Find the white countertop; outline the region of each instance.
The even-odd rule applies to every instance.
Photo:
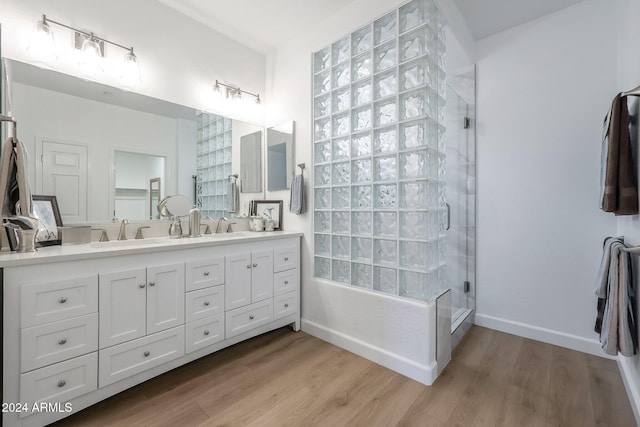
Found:
[[[292,237],[300,237],[304,233],[288,231],[258,232],[243,231],[239,232],[204,235],[196,238],[185,237],[177,239],[172,239],[168,237],[160,237],[137,240],[133,240],[102,242],[92,242],[88,244],[43,247],[32,253],[21,253],[9,252],[0,254],[0,268],[87,259],[167,251],[172,250],[241,243],[253,241],[260,241]]]

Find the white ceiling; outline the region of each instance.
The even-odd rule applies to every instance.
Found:
[[[505,30],[525,23],[565,8],[583,0],[454,0],[475,40],[478,40]]]
[[[222,1],[200,0],[157,0],[167,6],[257,51],[267,54],[285,43],[292,37],[337,12],[355,0],[244,0]],[[577,3],[583,0],[437,0],[441,2],[454,2],[459,9],[471,32],[473,38],[477,40],[549,14]]]

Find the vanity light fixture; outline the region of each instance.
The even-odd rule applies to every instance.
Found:
[[[259,94],[254,94],[250,92],[243,90],[238,87],[231,86],[220,82],[216,79],[214,87],[214,93],[217,98],[224,99],[230,99],[236,102],[242,102],[243,99],[242,94],[246,94],[251,96],[255,98],[253,103],[260,105],[261,103],[260,99]]]
[[[83,31],[57,21],[48,18],[43,14],[42,19],[34,25],[28,48],[29,51],[38,56],[50,59],[57,59],[57,55],[53,33],[49,24],[54,24],[65,28],[75,32],[75,47],[80,50],[80,59],[78,65],[84,70],[91,73],[99,72],[103,71],[104,44],[107,43],[125,50],[128,52],[124,55],[122,70],[120,77],[125,84],[133,86],[141,84],[141,77],[140,70],[137,58],[133,51],[133,47],[127,47],[104,38],[99,37],[94,34]]]

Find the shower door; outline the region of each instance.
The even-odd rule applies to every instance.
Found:
[[[446,192],[448,212],[447,231],[447,252],[445,280],[445,288],[450,288],[452,292],[452,329],[454,330],[475,308],[475,178],[475,148],[474,111],[475,107],[474,84],[475,80],[474,71],[457,76],[448,76],[446,114],[447,143],[446,156]]]

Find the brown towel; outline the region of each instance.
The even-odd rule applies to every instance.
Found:
[[[619,94],[613,100],[611,109],[608,133],[608,147],[602,209],[607,212],[612,212],[618,215],[638,215],[638,193],[632,156],[629,129],[629,116],[626,99]]]

